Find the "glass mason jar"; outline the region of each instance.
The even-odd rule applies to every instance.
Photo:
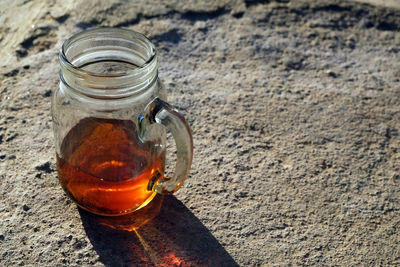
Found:
[[[60,53],[59,60],[61,68],[59,88],[53,93],[52,104],[52,113],[59,180],[66,193],[81,207],[95,214],[112,216],[127,214],[145,207],[157,194],[169,194],[178,190],[188,175],[192,159],[193,147],[190,128],[181,114],[166,103],[166,91],[158,77],[156,48],[144,35],[130,30],[110,28],[99,28],[89,30],[76,34],[65,42]],[[164,177],[166,130],[170,131],[176,143],[177,159],[174,176],[169,178]]]

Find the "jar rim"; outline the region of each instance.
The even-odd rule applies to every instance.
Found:
[[[60,61],[68,70],[72,72],[81,76],[103,77],[107,77],[111,78],[116,77],[125,77],[134,75],[134,76],[145,70],[148,66],[153,64],[157,59],[157,51],[154,45],[144,34],[131,30],[122,28],[106,27],[97,27],[93,28],[79,32],[73,35],[64,42],[59,53]],[[102,73],[85,70],[78,66],[77,66],[70,61],[67,56],[66,53],[67,48],[72,44],[92,34],[98,33],[110,33],[114,34],[116,33],[121,34],[121,36],[129,38],[130,35],[133,38],[137,38],[145,42],[150,48],[151,53],[148,59],[142,64],[136,68],[128,70],[123,72],[111,73]]]
[[[121,28],[101,27],[83,31],[74,35],[65,41],[59,54],[59,60],[61,69],[60,74],[60,82],[72,91],[92,98],[113,99],[123,98],[138,94],[151,87],[158,78],[158,71],[157,52],[153,43],[144,35],[135,31]],[[113,61],[127,63],[135,67],[118,70],[114,70],[102,69],[100,72],[84,69],[84,66],[103,61]]]

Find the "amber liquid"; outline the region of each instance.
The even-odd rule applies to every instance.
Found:
[[[164,173],[165,151],[153,142],[141,142],[138,137],[135,125],[132,121],[91,118],[82,119],[75,127],[73,127],[64,139],[61,146],[60,153],[57,157],[57,163],[60,182],[65,191],[83,208],[91,212],[102,215],[122,215],[136,210],[146,205],[156,194],[148,188],[150,181]]]

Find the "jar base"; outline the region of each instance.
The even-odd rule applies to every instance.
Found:
[[[154,198],[141,208],[127,214],[116,216],[106,216],[93,213],[85,208],[78,205],[81,215],[87,217],[84,219],[88,219],[94,224],[100,224],[114,229],[128,231],[134,231],[138,229],[150,221],[158,215],[160,211],[164,197],[164,196],[159,194],[155,194]]]

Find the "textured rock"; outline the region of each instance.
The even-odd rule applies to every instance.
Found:
[[[199,5],[194,1],[160,1],[151,4],[147,1],[46,1],[0,1],[0,163],[0,262],[2,266],[17,265],[117,265],[235,266],[288,265],[400,265],[400,10],[350,1],[321,0],[317,1],[215,1]],[[160,75],[168,89],[169,102],[179,108],[191,124],[195,147],[195,154],[191,175],[184,187],[173,197],[167,198],[160,216],[134,233],[117,231],[98,225],[67,198],[58,184],[49,110],[51,93],[58,83],[57,53],[64,40],[75,32],[98,25],[123,27],[143,32],[154,41],[160,52]]]

